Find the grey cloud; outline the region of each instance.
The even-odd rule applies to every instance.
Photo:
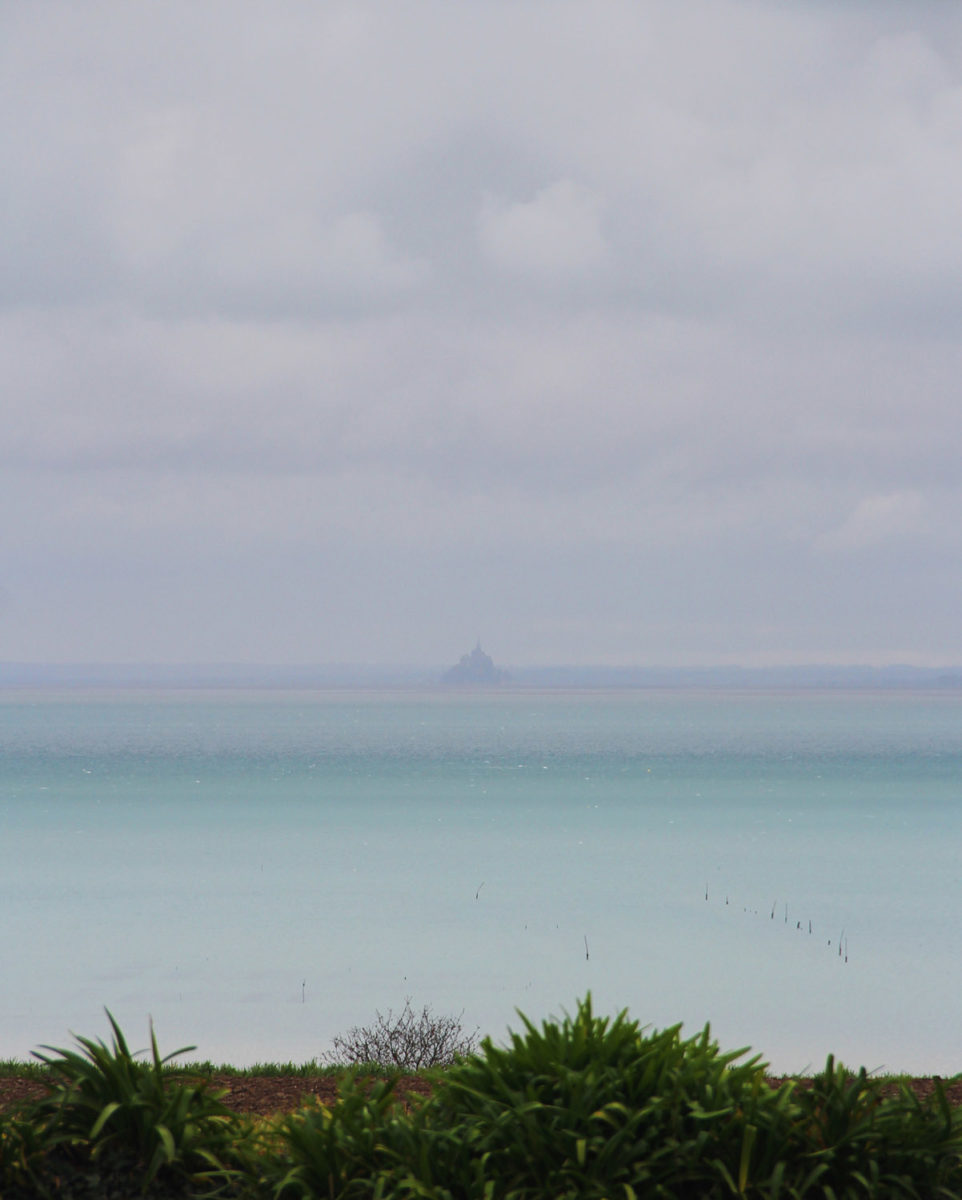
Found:
[[[856,549],[910,536],[917,536],[925,527],[925,504],[922,496],[916,492],[895,492],[864,496],[838,527],[829,531],[817,540],[817,548],[829,551]]]
[[[7,5],[0,13],[0,125],[6,153],[0,252],[1,574],[19,604],[0,655],[244,657],[253,629],[257,657],[431,654],[432,638],[468,619],[475,637],[486,613],[512,655],[597,658],[860,655],[962,656],[942,595],[956,588],[962,232],[962,18],[951,5],[575,3],[265,5],[249,0],[199,6],[176,2],[147,9],[100,2],[69,10]],[[298,594],[324,596],[326,637]],[[392,598],[383,619],[364,589],[386,590]]]
[[[568,179],[561,179],[542,189],[531,200],[509,201],[489,194],[485,195],[479,222],[479,234],[484,252],[502,269],[510,273],[532,274],[552,282],[571,273],[576,275],[594,270],[604,264],[608,250],[601,227],[602,197]]]
[[[269,15],[252,4],[196,10],[177,5],[136,22],[123,18],[108,37],[96,20],[68,20],[62,38],[80,43],[79,55],[40,45],[28,22],[11,22],[7,130],[12,180],[6,254],[8,299],[125,298],[167,312],[310,316],[380,304],[432,279],[437,301],[479,283],[461,254],[438,256],[439,244],[407,228],[418,250],[393,242],[395,196],[415,189],[425,228],[448,225],[471,239],[475,229],[444,205],[467,203],[493,251],[493,218],[516,225],[516,257],[542,253],[544,235],[524,235],[524,207],[571,190],[556,253],[597,257],[606,249],[621,270],[594,302],[698,311],[705,304],[771,320],[773,295],[786,318],[837,320],[904,293],[905,278],[935,286],[959,274],[959,66],[950,36],[958,22],[927,9],[928,29],[899,29],[891,15],[873,22],[844,9],[831,16],[730,5],[700,13],[704,44],[691,40],[691,20],[660,5],[645,11],[610,4],[591,38],[579,12],[553,16],[537,4],[508,12],[496,4],[468,18],[417,4],[392,17],[370,7],[333,8],[313,19],[284,5]],[[408,176],[430,148],[480,140],[505,148],[462,199]],[[524,158],[542,164],[538,179],[511,176]],[[604,232],[592,226],[586,197],[605,206]],[[26,113],[15,97],[40,85],[44,92]],[[513,304],[514,279],[501,287],[501,303]],[[416,19],[431,13],[431,32]],[[91,10],[116,16],[115,5]]]

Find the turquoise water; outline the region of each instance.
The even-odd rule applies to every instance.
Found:
[[[37,1044],[105,1031],[106,1004],[140,1045],[152,1014],[164,1049],[195,1042],[202,1056],[241,1063],[323,1055],[335,1034],[412,998],[500,1038],[519,1009],[536,1019],[572,1006],[589,988],[600,1010],[627,1009],[645,1023],[711,1027],[727,1049],[750,1044],[780,1071],[819,1067],[828,1052],[869,1068],[948,1073],[962,1070],[957,1004],[961,991],[962,697],[954,693],[497,692],[323,693],[15,692],[0,695],[0,947],[3,965],[0,1056],[26,1056]]]

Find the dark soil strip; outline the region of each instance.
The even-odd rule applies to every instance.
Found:
[[[338,1089],[337,1079],[331,1077],[257,1076],[216,1076],[209,1077],[216,1090],[226,1090],[224,1103],[237,1113],[267,1115],[277,1112],[291,1112],[301,1107],[305,1100],[313,1100],[332,1105],[337,1100]],[[43,1097],[46,1090],[40,1080],[15,1077],[0,1077],[0,1109],[7,1109],[19,1103]],[[398,1081],[397,1094],[402,1098],[408,1095],[430,1095],[430,1086],[425,1079],[415,1076],[404,1076]],[[922,1100],[935,1093],[934,1077],[921,1077],[909,1081],[910,1089]],[[948,1099],[953,1106],[962,1106],[962,1078],[945,1085]],[[885,1092],[897,1093],[897,1086],[891,1085]],[[770,1080],[774,1086],[780,1084],[783,1080]],[[805,1087],[806,1080],[799,1080],[799,1086]]]

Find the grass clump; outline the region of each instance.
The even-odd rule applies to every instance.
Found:
[[[35,1060],[4,1059],[0,1061],[0,1078],[9,1078],[32,1079],[39,1081],[45,1081],[49,1076],[49,1070],[46,1065]]]
[[[35,1056],[46,1068],[47,1096],[22,1109],[4,1126],[0,1146],[0,1165],[5,1173],[3,1196],[127,1195],[131,1194],[186,1195],[224,1183],[230,1176],[229,1164],[233,1158],[239,1121],[203,1081],[181,1081],[169,1071],[170,1061],[193,1047],[161,1057],[152,1027],[149,1061],[132,1054],[118,1024],[108,1010],[112,1039],[110,1046],[99,1039],[77,1037],[78,1050],[43,1047]]]
[[[330,1078],[344,1076],[345,1064],[321,1063],[314,1059],[306,1062],[296,1063],[292,1061],[282,1062],[257,1062],[247,1067],[240,1067],[230,1064],[219,1064],[209,1060],[192,1060],[177,1068],[165,1067],[166,1070],[175,1070],[179,1074],[187,1076],[221,1076],[227,1078],[283,1077],[288,1078]]]

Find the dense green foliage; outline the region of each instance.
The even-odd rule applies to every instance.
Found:
[[[149,1060],[134,1057],[114,1021],[112,1044],[78,1038],[79,1050],[39,1055],[49,1069],[48,1096],[0,1119],[0,1193],[5,1197],[176,1197],[209,1194],[291,1200],[323,1197],[443,1200],[571,1200],[750,1197],[767,1198],[962,1198],[962,1119],[941,1092],[922,1103],[905,1086],[890,1096],[864,1071],[850,1073],[832,1059],[813,1081],[768,1085],[761,1061],[721,1051],[707,1031],[685,1040],[679,1027],[649,1033],[626,1016],[596,1017],[588,999],[562,1021],[528,1022],[501,1047],[487,1039],[476,1053],[435,1074],[432,1098],[401,1104],[389,1079],[367,1088],[349,1074],[335,1107],[312,1106],[280,1119],[253,1121],[232,1116],[206,1087],[171,1073],[152,1036]]]
[[[35,1056],[48,1067],[47,1095],[4,1124],[0,1146],[3,1197],[130,1195],[131,1188],[160,1195],[182,1195],[189,1189],[227,1183],[238,1137],[238,1120],[204,1084],[180,1080],[164,1067],[183,1050],[161,1058],[151,1029],[151,1060],[143,1061],[131,1054],[121,1030],[108,1011],[113,1037],[110,1047],[99,1039],[77,1038],[80,1051],[48,1048]]]

